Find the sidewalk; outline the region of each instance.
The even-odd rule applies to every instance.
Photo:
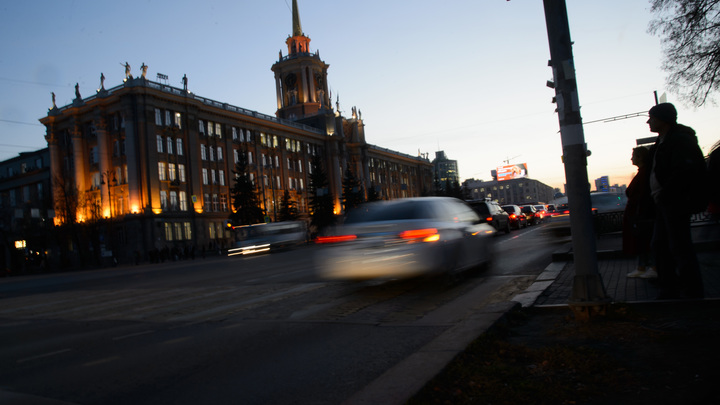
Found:
[[[626,275],[636,268],[636,259],[622,256],[622,234],[616,233],[598,236],[597,242],[598,267],[607,295],[614,302],[632,303],[654,301],[658,293],[657,285],[654,280],[627,277]],[[573,280],[575,269],[572,259],[572,244],[568,243],[553,254],[553,263],[536,281],[534,286],[516,299],[524,306],[544,306],[567,305],[572,293]],[[701,269],[704,285],[706,299],[720,299],[720,226],[712,224],[693,227],[693,239]]]

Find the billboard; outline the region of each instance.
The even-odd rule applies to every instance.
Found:
[[[527,178],[527,163],[520,163],[522,164],[506,165],[497,167],[497,180],[501,181],[519,178]]]

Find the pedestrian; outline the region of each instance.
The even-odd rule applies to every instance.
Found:
[[[636,255],[638,260],[637,268],[626,277],[653,278],[658,278],[651,252],[651,242],[653,233],[655,213],[654,203],[650,191],[650,172],[651,168],[650,153],[648,148],[640,146],[633,149],[631,160],[633,164],[638,167],[638,171],[631,181],[626,190],[627,202],[623,218],[623,252],[628,255]]]
[[[656,217],[652,245],[656,257],[655,261],[660,289],[658,299],[689,298],[704,298],[703,283],[696,254],[693,246],[690,225],[690,216],[698,205],[698,192],[704,191],[707,185],[698,183],[705,179],[706,168],[703,156],[694,130],[677,122],[677,111],[671,103],[660,103],[650,109],[648,123],[650,131],[658,134],[657,140],[652,148],[652,168],[650,176],[650,187],[655,206]]]

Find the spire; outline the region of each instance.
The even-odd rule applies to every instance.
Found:
[[[302,36],[303,34],[299,14],[297,3],[297,0],[293,0],[292,5],[292,36]]]

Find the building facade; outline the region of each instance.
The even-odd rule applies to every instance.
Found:
[[[231,238],[223,225],[233,209],[230,191],[233,185],[235,163],[241,154],[247,158],[248,168],[264,209],[271,220],[275,220],[283,194],[288,191],[302,217],[310,215],[308,190],[312,156],[320,155],[329,179],[337,214],[341,214],[342,181],[346,168],[350,168],[367,190],[372,187],[384,198],[418,196],[432,188],[432,166],[426,158],[409,156],[366,143],[362,118],[354,106],[350,117],[345,117],[331,105],[327,82],[327,64],[308,48],[310,40],[301,31],[296,1],[293,1],[293,30],[287,41],[288,53],[273,65],[278,101],[276,115],[271,116],[196,95],[189,91],[186,79],[182,89],[146,79],[145,70],[135,78],[127,66],[125,82],[107,90],[102,82],[97,94],[84,98],[77,92],[72,104],[61,107],[53,106],[41,121],[45,126],[51,164],[52,182],[57,207],[69,195],[76,199],[77,210],[56,209],[56,223],[74,219],[78,221],[106,221],[110,223],[103,248],[128,258],[157,249],[214,249],[228,246]]]
[[[434,173],[434,178],[440,190],[444,190],[448,183],[452,185],[456,182],[459,183],[459,174],[457,160],[448,159],[444,151],[437,151],[435,159],[432,162]]]
[[[489,199],[497,202],[501,205],[512,204],[516,205],[542,203],[548,203],[554,199],[555,190],[551,187],[537,180],[528,178],[520,178],[501,181],[486,181],[470,179],[463,182],[463,186],[468,192],[471,199]]]
[[[51,190],[49,149],[45,148],[34,152],[23,152],[17,157],[0,162],[0,231],[2,247],[0,251],[0,265],[4,272],[17,273],[20,269],[37,263],[31,263],[26,259],[43,256],[51,241],[48,230],[50,229],[54,215]]]

